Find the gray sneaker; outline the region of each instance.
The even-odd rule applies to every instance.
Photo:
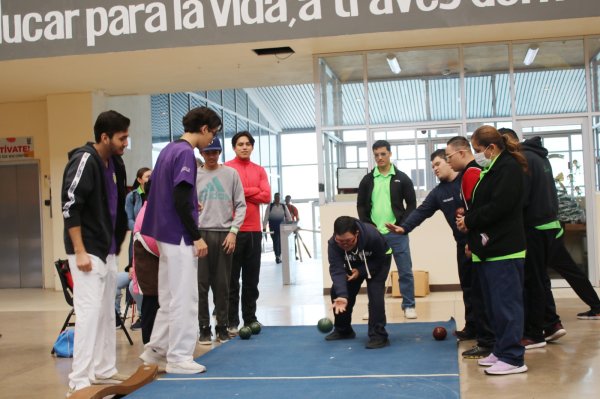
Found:
[[[212,338],[211,327],[209,326],[201,326],[200,328],[200,332],[199,343],[202,345],[211,345],[212,343]]]

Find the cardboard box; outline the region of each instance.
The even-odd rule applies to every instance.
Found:
[[[415,297],[423,297],[427,296],[430,292],[429,285],[428,271],[413,270],[414,279]],[[392,271],[390,276],[391,280],[392,292],[392,297],[401,297],[402,295],[400,291],[398,280],[398,271]]]

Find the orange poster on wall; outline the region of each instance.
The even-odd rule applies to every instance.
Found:
[[[0,138],[0,161],[5,160],[9,160],[23,158],[33,158],[34,156],[33,137],[9,137],[7,138]]]

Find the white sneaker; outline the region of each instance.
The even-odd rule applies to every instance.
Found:
[[[413,307],[411,308],[405,308],[404,310],[404,314],[405,318],[410,319],[417,319],[417,313],[415,308]]]
[[[172,363],[168,363],[166,367],[166,372],[172,374],[196,374],[201,373],[206,371],[206,367],[193,361],[184,361],[186,362]]]
[[[491,354],[484,358],[478,360],[478,364],[481,366],[487,367],[492,366],[498,362],[498,358],[492,353]]]
[[[528,368],[526,365],[518,366],[511,365],[499,360],[494,364],[485,370],[485,373],[489,375],[505,375],[522,373],[527,372]]]
[[[230,326],[230,327],[227,328],[228,332],[229,336],[233,338],[234,337],[238,335],[238,329],[239,328]]]
[[[144,363],[144,365],[157,364],[159,372],[165,372],[166,368],[166,357],[161,355],[153,350],[147,347],[139,357]]]
[[[102,377],[96,376],[95,379],[91,380],[91,383],[95,385],[105,385],[118,384],[128,379],[130,376],[124,374],[118,373],[116,373],[109,377]]]

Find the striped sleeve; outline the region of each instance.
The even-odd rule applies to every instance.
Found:
[[[85,195],[81,194],[89,189],[90,182],[85,182],[85,176],[86,166],[91,162],[90,158],[91,154],[87,153],[83,153],[79,159],[72,159],[68,163],[63,182],[62,203],[62,212],[66,227],[68,228],[81,225],[80,218],[80,214],[79,209],[83,206]]]

